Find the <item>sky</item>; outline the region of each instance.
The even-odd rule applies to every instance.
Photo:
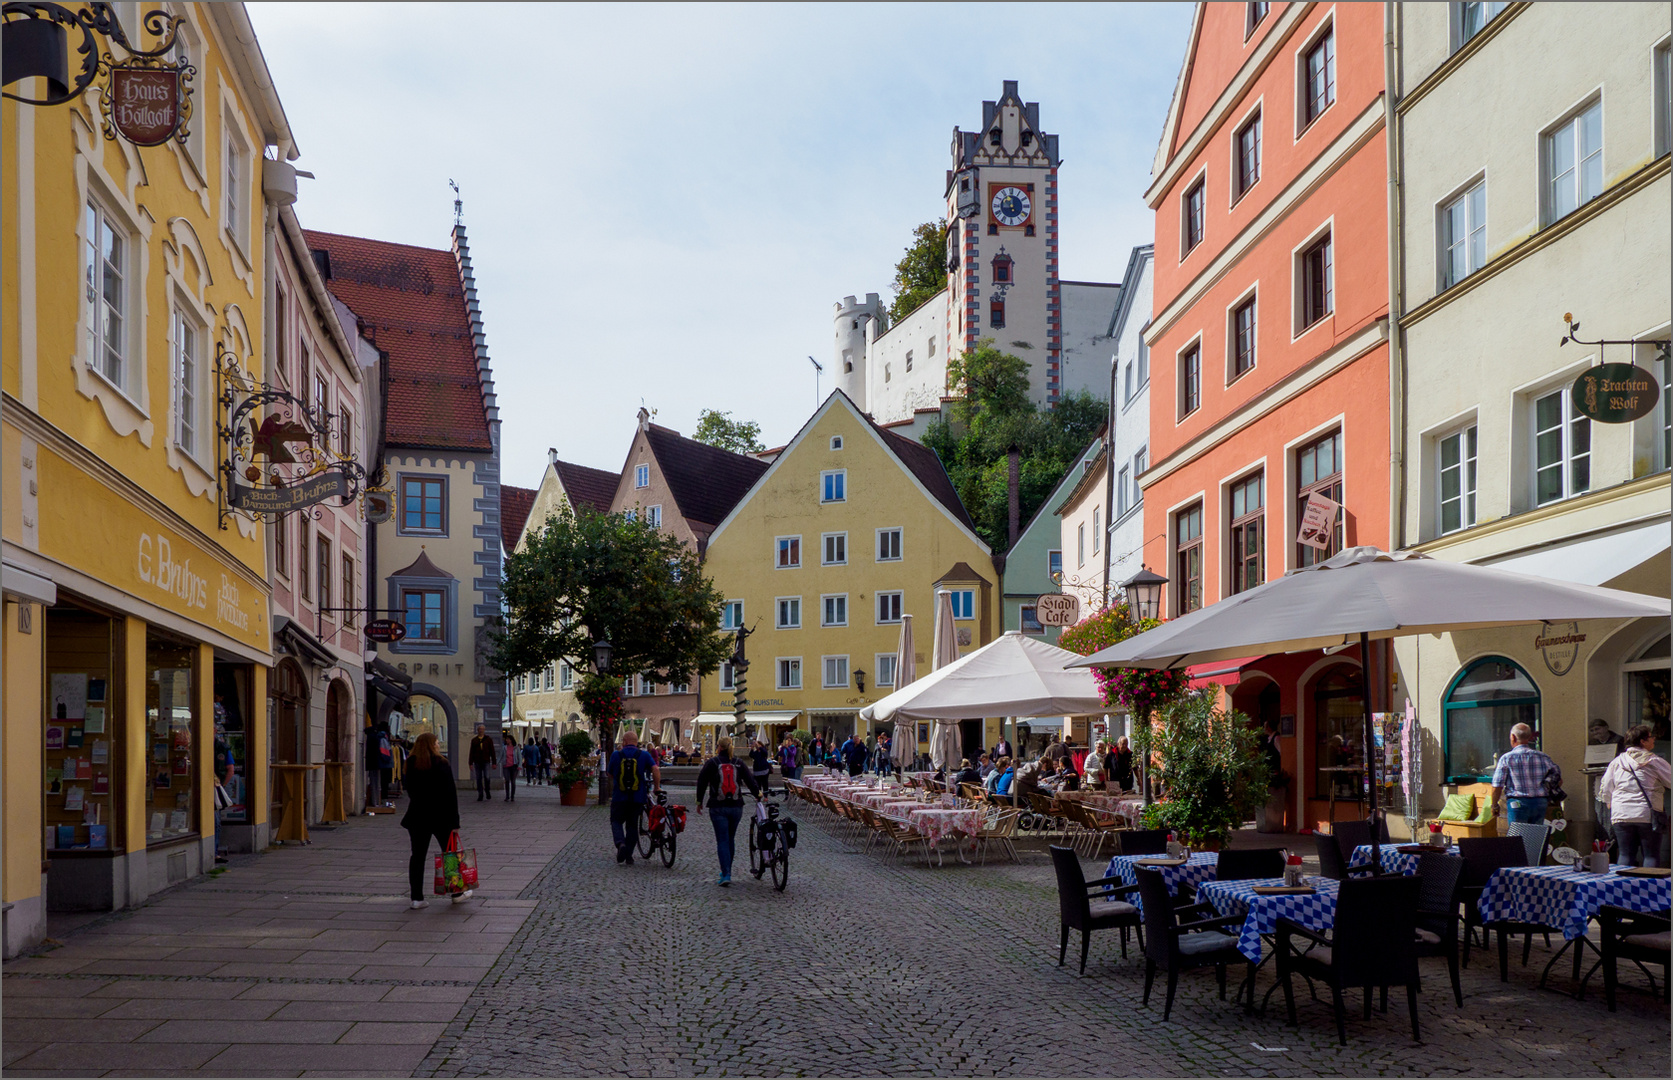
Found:
[[[816,5],[485,5],[251,3],[247,5],[306,169],[296,210],[305,227],[446,249],[454,211],[449,179],[459,183],[502,419],[502,480],[537,487],[551,447],[567,460],[619,471],[642,403],[665,425],[690,434],[705,407],[759,422],[766,446],[787,442],[818,404],[812,355],[827,365],[817,393],[831,392],[832,306],[845,295],[883,295],[916,224],[941,218],[953,127],[979,128],[982,104],[1014,78],[1025,100],[1039,102],[1042,127],[1060,136],[1061,277],[1118,281],[1132,247],[1152,240],[1152,216],[1142,199],[1190,30],[1190,4]]]

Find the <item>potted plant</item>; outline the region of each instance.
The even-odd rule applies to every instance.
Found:
[[[589,786],[596,772],[591,763],[594,746],[592,739],[586,732],[576,731],[567,733],[560,737],[558,746],[559,758],[555,772],[555,779],[560,788],[562,805],[586,806]]]
[[[1166,801],[1146,808],[1145,820],[1174,830],[1185,842],[1200,849],[1218,849],[1229,833],[1254,816],[1257,809],[1266,803],[1270,788],[1270,767],[1260,747],[1258,736],[1249,718],[1239,712],[1216,709],[1216,692],[1212,687],[1186,694],[1162,710],[1165,721],[1156,735],[1168,797]]]

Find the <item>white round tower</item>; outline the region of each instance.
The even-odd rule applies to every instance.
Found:
[[[881,326],[882,308],[878,293],[868,293],[862,303],[851,294],[835,305],[833,361],[836,387],[841,390],[863,411],[869,410],[867,398],[867,344]]]

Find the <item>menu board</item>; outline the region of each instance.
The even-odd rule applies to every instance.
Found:
[[[44,729],[45,844],[49,850],[108,850],[115,809],[112,758],[112,739],[106,723],[111,703],[107,699],[108,680],[104,671],[51,671]]]

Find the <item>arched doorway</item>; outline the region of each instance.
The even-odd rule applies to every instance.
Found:
[[[294,659],[286,657],[274,668],[269,690],[269,764],[301,764],[307,762],[307,732],[308,686],[301,668]],[[269,784],[272,803],[270,821],[277,822],[281,812],[282,784]]]
[[[1338,664],[1324,672],[1315,682],[1313,693],[1313,740],[1311,797],[1317,800],[1349,801],[1359,807],[1363,817],[1364,720],[1361,676],[1358,667]]]
[[[332,682],[328,693],[326,719],[326,734],[324,750],[324,759],[329,762],[352,761],[354,732],[352,721],[352,693],[345,682],[339,679]]]
[[[1536,733],[1536,746],[1540,728],[1540,691],[1529,675],[1514,662],[1498,655],[1475,659],[1458,673],[1443,698],[1442,732],[1443,776],[1446,783],[1490,782],[1497,756],[1509,748],[1509,730],[1517,723],[1528,723]]]
[[[408,702],[399,710],[405,718],[398,728],[392,723],[392,733],[412,740],[425,730],[436,734],[445,754],[451,758],[458,755],[458,748],[453,748],[451,741],[459,730],[459,718],[453,701],[447,693],[434,685],[415,682],[411,687]],[[379,721],[388,721],[395,710],[391,699],[384,697],[380,703]]]

